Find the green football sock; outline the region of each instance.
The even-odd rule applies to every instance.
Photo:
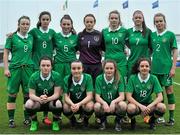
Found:
[[[24,117],[25,119],[29,119],[29,114],[26,109],[25,111],[24,109]]]
[[[15,109],[10,109],[12,110],[8,110],[8,112],[9,120],[14,119]]]
[[[169,120],[174,120],[174,110],[169,110]]]

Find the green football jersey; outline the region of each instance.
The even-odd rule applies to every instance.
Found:
[[[62,80],[60,80],[60,76],[59,73],[58,73],[54,71],[51,72],[51,76],[50,76],[49,80],[42,80],[42,78],[40,76],[40,71],[36,71],[31,77],[29,81],[29,87],[30,89],[34,89],[37,96],[40,96],[46,94],[48,96],[52,96],[54,93],[54,87],[62,87]]]
[[[121,80],[117,85],[115,82],[109,83],[107,84],[104,78],[104,74],[102,74],[100,75],[96,78],[95,89],[95,93],[99,95],[100,95],[101,98],[109,104],[110,104],[112,100],[116,99],[119,95],[120,92],[124,92],[125,89],[124,84]]]
[[[153,51],[152,56],[152,65],[151,69],[152,73],[157,74],[169,74],[170,70],[172,66],[172,50],[175,48],[177,48],[177,44],[176,39],[174,33],[165,30],[162,34],[158,35],[157,32],[153,32],[151,35],[151,42],[152,42],[151,46]]]
[[[146,31],[145,37],[144,35],[143,37],[142,32],[138,31],[137,31],[133,28],[135,27],[128,29],[128,35],[127,40],[129,48],[131,52],[127,62],[128,64],[128,69],[130,72],[133,65],[134,65],[139,58],[143,57],[150,58],[150,48],[149,50],[150,42],[150,38],[151,30],[147,28]]]
[[[9,38],[7,38],[5,46],[6,49],[10,50],[10,51],[12,55],[11,61],[9,67],[10,68],[16,68],[21,66],[22,65],[32,65],[33,67],[32,54],[33,38],[32,36],[28,34],[28,37],[24,39],[18,36],[17,33],[15,34],[13,34],[13,36]]]
[[[119,62],[121,66],[123,66],[127,64],[127,61],[125,53],[125,41],[127,34],[127,30],[125,28],[121,27],[119,30],[115,31],[109,31],[109,28],[102,29],[104,30],[102,31],[103,35],[105,44],[105,59],[110,59],[115,60],[118,64]]]
[[[35,69],[39,69],[39,62],[41,57],[45,55],[50,57],[51,58],[53,57],[53,53],[54,43],[53,39],[55,34],[55,31],[51,29],[49,29],[48,33],[45,33],[41,32],[41,30],[37,28],[33,28],[29,33],[33,36],[34,40],[33,45],[33,54],[32,58],[35,64]]]
[[[141,82],[139,79],[138,75],[137,74],[135,75],[131,75],[130,80],[129,78],[128,84],[126,88],[126,92],[131,93],[132,93],[133,98],[138,102],[142,104],[150,104],[153,100],[152,95],[153,93],[157,94],[161,92],[163,92],[163,90],[159,83],[158,78],[157,80],[156,76],[150,74],[149,79],[148,78],[147,82]]]
[[[75,35],[73,34],[68,37],[64,37],[61,33],[57,33],[55,37],[55,46],[56,52],[55,59],[55,63],[68,62],[68,63],[73,61],[76,60],[76,55],[77,39],[77,35]]]
[[[75,103],[77,103],[83,100],[87,95],[86,96],[87,92],[93,92],[93,87],[92,78],[89,74],[83,73],[83,79],[81,85],[80,84],[74,85],[73,81],[70,85],[69,87],[68,80],[70,75],[66,76],[64,79],[64,93],[69,94],[70,94],[70,99]]]

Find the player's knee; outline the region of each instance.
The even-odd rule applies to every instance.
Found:
[[[157,110],[160,112],[165,113],[166,109],[166,105],[163,103],[158,103],[156,109]]]
[[[136,105],[135,104],[131,104],[131,103],[127,105],[127,113],[130,114],[135,114],[136,112]]]
[[[62,109],[62,102],[61,104],[60,100],[56,100],[58,101],[50,101],[49,106],[49,108],[51,111],[58,110]]]
[[[117,110],[125,112],[127,109],[127,103],[123,101],[119,102],[118,105]]]
[[[96,112],[100,112],[101,108],[101,104],[97,102],[94,104],[94,111]]]
[[[57,108],[62,108],[62,104],[60,100],[57,100],[55,104]]]
[[[63,104],[63,112],[66,113],[71,112],[70,106],[68,104],[64,103]]]
[[[25,106],[26,109],[33,109],[34,103],[35,102],[30,99],[26,101]]]
[[[93,110],[94,108],[94,104],[91,100],[91,102],[87,103],[83,109],[87,112],[89,112]]]

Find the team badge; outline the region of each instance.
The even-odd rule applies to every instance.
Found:
[[[61,41],[57,41],[61,44],[63,42]]]
[[[68,41],[71,43],[69,44],[73,44],[73,40]]]
[[[116,91],[118,87],[115,85],[114,84],[114,88]]]
[[[80,89],[82,92],[85,91],[85,87],[83,86],[82,85]]]
[[[135,87],[138,88],[140,86],[136,85]]]
[[[163,38],[162,41],[164,43],[168,40],[165,38]]]
[[[53,39],[51,38],[53,37],[49,36],[49,40]]]
[[[71,87],[70,91],[72,92],[73,90]]]
[[[152,88],[152,85],[148,85],[147,88],[149,90],[153,89]]]
[[[119,33],[118,36],[121,37],[122,37],[122,33]]]
[[[106,89],[105,85],[104,87],[103,85],[102,89]]]
[[[97,43],[99,40],[99,36],[94,36],[94,39]]]
[[[84,40],[84,37],[81,37],[81,40]]]
[[[49,82],[49,86],[52,87],[54,86],[54,82]]]
[[[107,37],[111,36],[109,35],[111,34],[107,34]]]

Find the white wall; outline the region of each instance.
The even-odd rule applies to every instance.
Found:
[[[83,21],[83,17],[88,13],[93,13],[97,20],[96,28],[100,30],[108,25],[108,13],[112,10],[116,9],[120,11],[122,21],[125,27],[133,27],[132,19],[132,15],[134,10],[138,9],[143,11],[145,18],[146,23],[149,28],[154,29],[153,21],[153,17],[155,13],[160,12],[165,13],[166,17],[168,29],[169,29],[175,32],[175,34],[180,34],[180,0],[159,0],[159,7],[155,9],[152,9],[152,2],[157,0],[129,0],[129,8],[125,9],[122,8],[122,3],[127,0],[99,0],[99,6],[93,9],[93,4],[95,0],[68,0],[68,9],[64,11],[62,8],[65,0],[0,0],[0,45],[4,45],[6,37],[6,33],[13,32],[17,29],[17,21],[20,16],[25,15],[29,16],[31,19],[31,28],[35,27],[38,20],[39,13],[45,10],[50,12],[52,16],[52,21],[50,26],[57,32],[61,31],[60,30],[59,23],[61,17],[66,13],[70,14],[74,22],[74,26],[78,33],[80,31],[84,28]]]

